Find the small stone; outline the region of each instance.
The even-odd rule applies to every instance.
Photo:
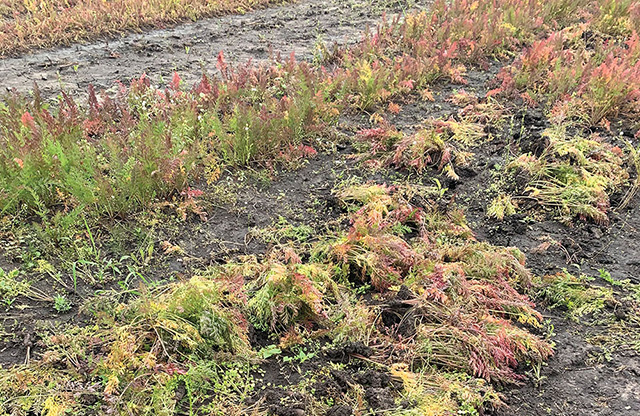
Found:
[[[599,239],[603,237],[603,233],[600,228],[596,227],[592,227],[591,231],[595,239]]]

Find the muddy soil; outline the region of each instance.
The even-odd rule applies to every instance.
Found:
[[[585,336],[603,332],[602,328],[588,327],[568,321],[563,317],[548,313],[546,316],[554,326],[556,349],[554,356],[543,369],[542,374],[543,379],[536,385],[531,383],[519,388],[510,389],[506,395],[509,408],[496,414],[496,416],[505,416],[528,415],[535,416],[550,415],[569,416],[586,415],[593,416],[640,415],[640,358],[636,353],[629,351],[616,351],[608,358],[603,358],[603,351],[585,341]]]
[[[366,27],[375,27],[383,13],[395,14],[409,8],[426,8],[431,0],[400,1],[386,0],[302,0],[294,3],[238,15],[226,16],[180,25],[168,30],[156,30],[141,34],[131,34],[118,39],[35,52],[28,55],[0,60],[0,87],[22,91],[32,89],[35,81],[45,96],[56,96],[62,87],[75,96],[84,95],[89,84],[93,84],[98,90],[111,88],[117,79],[124,82],[145,73],[156,83],[170,80],[173,71],[178,71],[187,85],[192,85],[204,72],[211,73],[215,72],[218,53],[223,50],[227,60],[236,63],[268,59],[272,51],[287,56],[293,52],[300,59],[313,59],[317,45],[349,44],[357,41]]]

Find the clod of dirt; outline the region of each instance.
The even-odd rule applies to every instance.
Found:
[[[99,397],[97,394],[89,393],[83,393],[78,397],[78,401],[84,405],[87,406],[91,406],[95,404],[99,401]]]
[[[405,337],[410,337],[414,335],[418,324],[423,320],[424,314],[421,308],[415,307],[410,301],[416,298],[415,294],[405,286],[402,285],[395,297],[388,302],[381,315],[383,324],[388,328],[392,329],[396,333]]]
[[[365,394],[365,398],[371,408],[381,411],[387,410],[395,408],[395,404],[393,392],[390,388],[371,388],[366,390]]]
[[[394,299],[402,301],[407,300],[414,299],[416,296],[406,285],[402,285],[396,295]]]
[[[319,398],[331,398],[340,397],[341,393],[346,393],[349,389],[349,385],[354,382],[348,373],[344,371],[332,369],[327,379],[319,382],[314,386],[315,396]]]
[[[353,379],[358,383],[365,387],[380,388],[385,388],[391,385],[391,378],[389,374],[372,370],[366,370],[354,374]]]
[[[351,406],[345,405],[340,405],[331,408],[327,411],[326,416],[349,416],[353,415],[353,410]]]
[[[326,357],[330,360],[334,362],[349,363],[351,355],[358,355],[366,357],[370,357],[372,352],[369,347],[360,342],[349,342],[340,346],[329,349],[325,352]]]

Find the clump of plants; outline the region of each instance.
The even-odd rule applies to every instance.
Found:
[[[303,264],[294,262],[289,264],[273,263],[268,265],[268,269],[262,272],[259,278],[253,282],[252,287],[253,292],[248,303],[248,314],[251,320],[257,328],[268,331],[285,331],[291,329],[294,324],[305,324],[319,323],[328,318],[326,305],[327,297],[331,297],[335,285],[331,279],[331,271],[326,266],[315,264]]]
[[[251,235],[261,239],[266,242],[272,244],[286,244],[290,242],[302,243],[306,242],[315,234],[315,230],[311,226],[304,224],[295,225],[291,223],[285,218],[281,216],[270,226],[262,229],[255,229],[251,231]]]
[[[628,35],[633,31],[640,32],[640,9],[637,3],[629,0],[598,0],[591,10],[592,17],[589,23],[596,30],[610,36],[622,37]]]
[[[414,170],[421,173],[428,169],[435,169],[452,179],[460,179],[455,168],[468,166],[473,158],[472,149],[492,139],[487,126],[490,124],[497,125],[501,124],[502,114],[500,109],[490,103],[474,103],[466,106],[461,110],[459,116],[446,119],[429,119],[424,122],[424,127],[413,134],[403,134],[385,122],[381,123],[378,127],[362,130],[357,134],[357,139],[364,152],[367,165],[374,168],[383,165]]]
[[[606,125],[613,119],[620,117],[635,117],[638,111],[638,91],[640,91],[640,66],[638,62],[640,44],[638,35],[635,31],[628,34],[623,40],[615,41],[608,38],[589,34],[587,27],[580,26],[553,33],[548,37],[533,43],[531,47],[527,48],[513,64],[502,69],[498,76],[500,86],[489,94],[511,97],[518,96],[528,105],[542,105],[548,108],[554,118],[560,117],[588,126],[602,124]],[[591,36],[589,43],[583,40]]]
[[[465,121],[457,121],[453,119],[445,121],[433,120],[426,123],[428,127],[419,131],[414,135],[403,138],[396,146],[392,159],[392,164],[398,167],[411,168],[421,172],[430,167],[434,167],[440,172],[453,179],[459,179],[455,166],[468,166],[473,156],[467,149],[484,141],[487,135],[482,124]]]
[[[566,270],[555,274],[542,277],[535,285],[536,296],[547,306],[559,310],[570,319],[591,326],[596,324],[599,329],[585,338],[587,342],[598,347],[589,357],[589,362],[611,361],[613,351],[622,349],[640,351],[640,286],[629,281],[614,279],[606,269],[599,269],[599,279],[582,273],[574,274],[570,273]]]
[[[0,269],[0,300],[4,307],[10,307],[14,302],[18,296],[27,294],[30,288],[30,284],[19,279],[19,270],[15,269],[8,272],[1,268]]]
[[[470,2],[466,0],[436,1],[427,12],[407,14],[403,19],[384,20],[374,34],[366,34],[361,42],[354,47],[338,49],[325,59],[338,67],[332,74],[332,89],[344,103],[363,111],[373,111],[392,101],[405,100],[408,94],[425,98],[431,97],[429,86],[440,79],[464,85],[467,65],[486,66],[491,58],[507,58],[550,31],[579,22],[579,12],[591,6],[589,1],[567,2],[540,2],[517,0],[502,0],[495,2]]]
[[[416,404],[413,407],[390,413],[394,415],[427,415],[431,416],[453,414],[475,414],[481,409],[499,408],[503,406],[501,396],[483,379],[474,378],[459,372],[448,373],[434,369],[426,369],[416,373],[409,370],[405,365],[395,365],[390,370],[392,375],[402,381],[404,389],[403,397]]]
[[[608,302],[614,302],[613,291],[609,288],[593,286],[588,283],[593,279],[585,275],[580,275],[576,276],[565,271],[543,277],[538,285],[537,295],[547,303],[549,307],[558,308],[565,311],[571,319],[576,320],[585,315],[590,314],[596,314],[602,311]]]
[[[576,218],[607,224],[610,207],[610,195],[626,186],[629,176],[625,166],[622,149],[609,144],[597,135],[585,138],[578,135],[571,136],[563,126],[554,126],[546,131],[542,137],[548,141],[548,145],[540,155],[523,154],[505,167],[523,180],[519,182],[527,184],[520,190],[521,194],[516,196],[516,201],[533,200],[543,207],[552,210],[565,221],[569,222]]]
[[[249,349],[247,335],[247,323],[217,282],[195,277],[187,282],[167,286],[157,291],[149,293],[127,304],[113,304],[99,302],[92,305],[97,320],[93,326],[73,327],[64,332],[45,336],[42,341],[45,349],[39,361],[31,366],[15,368],[1,375],[0,392],[5,399],[4,410],[15,412],[31,410],[42,414],[59,414],[84,410],[87,401],[100,403],[102,410],[119,413],[150,414],[170,414],[176,407],[175,390],[187,373],[198,366],[197,360],[232,353],[241,358]],[[218,358],[223,362],[229,362],[224,358]]]
[[[392,193],[379,186],[364,185],[338,192],[348,201],[360,201],[364,204],[352,218],[353,226],[347,234],[319,246],[318,256],[325,257],[338,265],[342,279],[369,283],[384,294],[403,285],[406,305],[404,316],[393,329],[394,339],[400,349],[407,351],[407,360],[414,365],[431,365],[442,366],[488,380],[515,381],[519,379],[513,370],[515,362],[544,360],[551,352],[550,346],[523,329],[511,324],[510,318],[536,327],[542,319],[529,300],[515,289],[529,287],[530,277],[523,265],[523,255],[514,249],[504,249],[477,242],[459,214],[455,212],[441,212],[433,205],[413,206],[398,192]]]
[[[396,20],[382,22],[375,35],[366,35],[356,47],[340,49],[327,59],[337,65],[333,78],[333,84],[337,94],[347,105],[353,106],[362,111],[371,111],[395,99],[400,99],[410,94],[417,94],[428,97],[429,91],[428,86],[439,79],[449,79],[463,84],[464,67],[455,62],[457,45],[451,42],[441,42],[433,36],[430,16],[423,13],[407,15],[404,21]]]

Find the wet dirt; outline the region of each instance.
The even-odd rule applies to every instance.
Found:
[[[260,373],[256,375],[258,390],[246,401],[250,406],[259,403],[273,415],[282,416],[293,416],[311,414],[310,398],[297,391],[295,386],[302,381],[311,385],[309,390],[314,397],[326,403],[341,401],[350,390],[361,389],[363,402],[371,412],[370,414],[381,415],[392,409],[397,409],[398,405],[395,401],[402,389],[402,382],[393,379],[389,373],[369,368],[367,363],[353,356],[357,355],[368,357],[369,348],[361,344],[348,343],[317,352],[312,360],[301,363],[284,363],[281,358],[270,359],[260,367]],[[344,404],[329,408],[325,414],[336,416],[346,416],[355,414],[352,405]],[[333,367],[331,363],[341,363],[340,369]]]
[[[542,370],[540,384],[531,383],[519,388],[511,388],[506,393],[508,408],[496,413],[496,416],[537,415],[557,415],[564,416],[595,415],[640,415],[640,357],[632,351],[616,351],[607,359],[602,359],[602,351],[585,341],[585,336],[605,332],[603,328],[591,327],[568,321],[563,317],[547,311],[545,316],[554,326],[556,350],[554,355]]]

